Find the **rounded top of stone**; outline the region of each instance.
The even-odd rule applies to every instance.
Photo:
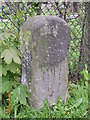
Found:
[[[22,29],[23,31],[32,30],[32,27],[37,28],[35,29],[39,28],[44,25],[48,25],[51,21],[54,22],[56,22],[56,25],[58,23],[63,25],[69,27],[67,23],[61,18],[57,16],[48,16],[36,15],[38,16],[34,16],[32,17],[28,20],[22,25]]]

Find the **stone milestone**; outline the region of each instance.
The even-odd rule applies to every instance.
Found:
[[[23,25],[20,32],[21,52],[23,54],[22,63],[22,75],[21,82],[29,87],[31,94],[29,101],[35,108],[39,108],[43,107],[43,103],[46,98],[51,106],[52,105],[58,100],[58,96],[61,96],[64,101],[67,90],[68,70],[68,63],[67,59],[69,46],[70,40],[70,29],[67,23],[62,19],[56,16],[37,16],[31,18],[26,22]]]

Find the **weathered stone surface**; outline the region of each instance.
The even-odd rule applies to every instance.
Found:
[[[21,51],[23,55],[22,66],[22,78],[21,80],[23,84],[28,84],[26,85],[30,88],[31,94],[31,96],[30,101],[34,107],[38,107],[39,108],[43,106],[43,101],[47,98],[50,104],[51,105],[57,101],[58,96],[62,96],[63,100],[65,99],[65,95],[67,88],[68,68],[67,60],[68,50],[70,39],[70,31],[69,27],[66,22],[58,17],[54,16],[35,16],[37,17],[33,17],[26,22],[24,24],[21,29],[20,35],[21,43]]]

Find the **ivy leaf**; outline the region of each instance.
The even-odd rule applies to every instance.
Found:
[[[30,95],[28,88],[26,87],[27,86],[22,84],[19,86],[15,89],[14,88],[13,94],[13,98],[15,99],[19,99],[17,100],[21,102],[19,103],[26,105],[26,97],[29,97]]]

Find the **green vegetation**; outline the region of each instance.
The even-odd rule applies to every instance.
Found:
[[[28,88],[20,83],[21,75],[21,60],[22,56],[20,52],[19,30],[19,26],[20,26],[24,23],[25,19],[26,12],[25,11],[20,9],[18,11],[16,8],[16,15],[14,14],[7,15],[7,21],[4,23],[0,23],[0,46],[1,44],[0,50],[2,62],[2,65],[0,65],[0,68],[2,68],[2,75],[0,69],[0,76],[2,76],[2,82],[0,78],[0,82],[1,83],[0,90],[0,98],[0,102],[2,99],[2,110],[0,107],[0,113],[2,118],[87,118],[88,116],[88,85],[89,75],[86,63],[84,66],[86,67],[80,73],[82,76],[81,80],[81,84],[77,83],[78,84],[70,83],[68,85],[69,89],[68,100],[67,102],[62,102],[62,100],[59,96],[58,101],[58,102],[53,105],[50,108],[47,99],[44,103],[44,108],[42,108],[42,110],[35,109],[31,106],[28,105],[27,100],[27,99],[30,95]],[[71,32],[71,36],[72,40],[71,41],[69,51],[69,57],[70,55],[69,62],[70,68],[73,72],[71,73],[76,72],[78,64],[79,64],[78,61],[80,53],[80,44],[82,32],[82,31],[79,23],[77,26],[77,21],[74,19],[69,22],[72,31]],[[31,11],[31,16],[33,15],[37,15],[37,11],[40,9],[40,5],[37,10],[37,8],[35,8],[35,4],[33,3],[32,7],[27,10],[27,16],[30,17],[29,14]],[[2,17],[6,17],[4,12],[2,12]],[[10,22],[11,18],[15,24],[15,25]],[[52,9],[51,11],[50,9],[50,14],[53,13]],[[73,37],[76,35],[77,39]],[[4,11],[7,11],[7,7],[6,10]],[[11,107],[11,108],[8,107],[12,106]],[[7,111],[10,110],[9,112]]]
[[[44,108],[41,110],[35,109],[31,106],[29,106],[26,102],[25,97],[28,97],[29,94],[25,86],[21,85],[16,88],[17,89],[12,90],[11,95],[11,115],[9,116],[6,110],[7,106],[7,98],[6,96],[6,101],[3,102],[2,109],[2,117],[5,118],[10,118],[8,117],[14,118],[12,117],[19,118],[87,118],[88,116],[88,85],[89,75],[87,70],[87,66],[85,64],[85,69],[80,73],[84,75],[84,76],[82,80],[81,87],[78,83],[77,85],[73,84],[69,84],[69,90],[68,101],[66,102],[62,102],[61,98],[59,96],[58,101],[59,102],[55,103],[52,107],[49,107],[47,100],[44,103]],[[20,93],[19,91],[20,89]],[[5,87],[4,88],[5,90]]]

